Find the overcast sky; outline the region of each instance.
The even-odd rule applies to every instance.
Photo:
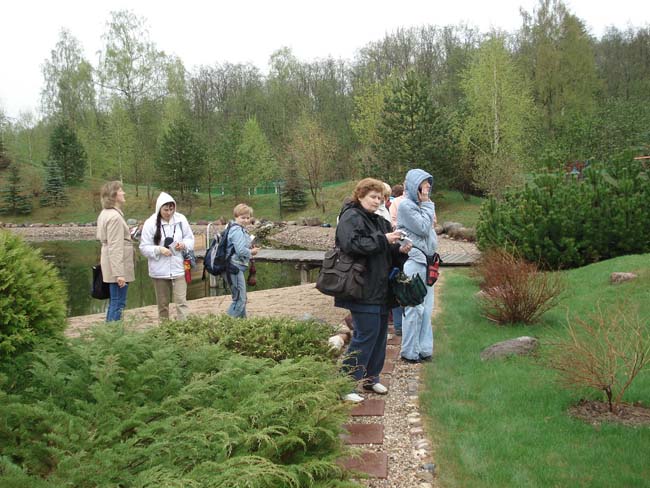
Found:
[[[423,25],[455,25],[464,22],[485,32],[494,26],[512,32],[521,26],[520,7],[529,12],[538,4],[537,0],[325,0],[318,2],[307,0],[183,0],[171,2],[167,0],[6,0],[0,10],[0,106],[8,116],[17,117],[21,111],[37,110],[43,81],[41,66],[57,43],[61,29],[66,27],[80,42],[90,63],[96,65],[110,11],[128,9],[147,20],[151,38],[158,48],[181,58],[187,69],[217,62],[252,63],[266,73],[271,53],[284,46],[290,47],[299,60],[308,61],[329,56],[352,60],[359,48],[399,28]],[[600,36],[606,26],[615,25],[620,28],[647,25],[650,21],[650,0],[565,0],[569,9],[586,23],[592,34]]]

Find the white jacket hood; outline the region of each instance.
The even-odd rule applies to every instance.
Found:
[[[156,201],[155,214],[156,216],[160,212],[160,208],[164,205],[168,203],[173,203],[176,207],[176,203],[174,199],[169,194],[165,192],[161,192]]]

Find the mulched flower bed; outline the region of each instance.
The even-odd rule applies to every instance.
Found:
[[[569,413],[573,416],[594,425],[598,425],[604,422],[617,423],[635,427],[642,426],[650,426],[650,408],[643,406],[639,403],[622,403],[615,406],[615,412],[610,412],[608,402],[587,400],[583,399],[576,406],[569,408]]]

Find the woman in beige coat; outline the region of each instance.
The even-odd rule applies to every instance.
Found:
[[[122,208],[125,201],[125,194],[121,182],[117,181],[105,183],[101,190],[101,201],[103,209],[98,217],[97,226],[97,237],[101,244],[101,265],[104,282],[109,283],[110,291],[110,297],[106,320],[108,322],[121,320],[126,303],[128,284],[135,280],[134,261],[134,251],[129,230],[123,215]]]

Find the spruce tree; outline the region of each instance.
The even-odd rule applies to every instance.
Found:
[[[177,120],[171,124],[164,134],[162,139],[157,163],[158,179],[161,186],[168,189],[176,189],[180,191],[181,198],[188,197],[200,182],[201,172],[206,157],[204,148],[195,136],[188,123],[184,120]]]
[[[11,163],[11,161],[7,155],[2,135],[0,133],[0,170],[3,170],[9,167]]]
[[[21,183],[20,171],[18,165],[14,163],[9,166],[9,174],[7,184],[0,191],[2,198],[3,205],[0,209],[0,213],[13,215],[26,214],[31,213],[32,209],[31,199],[27,196],[23,194]]]
[[[53,132],[50,137],[49,150],[49,160],[57,165],[60,171],[63,182],[67,185],[78,183],[82,181],[85,173],[87,162],[86,152],[73,129],[64,123],[60,123],[55,127]]]
[[[46,180],[45,185],[41,199],[41,206],[46,207],[55,207],[64,206],[67,202],[67,195],[65,189],[65,185],[61,170],[57,163],[50,161],[46,167]]]
[[[281,192],[282,201],[281,208],[288,211],[298,211],[304,209],[307,204],[307,196],[305,191],[303,182],[299,176],[297,167],[293,165],[288,168],[286,176],[286,182]]]

